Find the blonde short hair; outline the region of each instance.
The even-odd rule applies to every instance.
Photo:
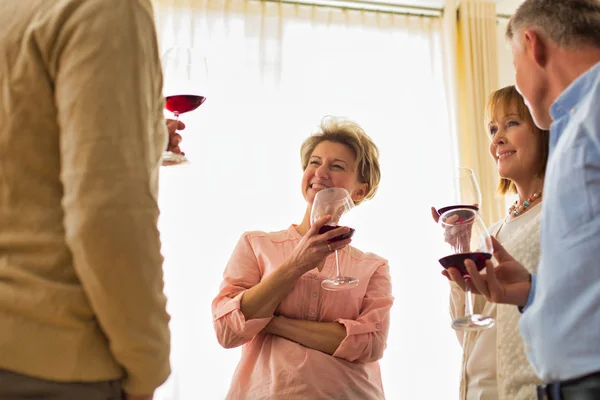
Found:
[[[486,121],[492,121],[498,113],[513,108],[515,109],[516,113],[521,119],[525,120],[534,132],[541,136],[538,149],[541,155],[539,164],[536,172],[538,176],[543,177],[545,173],[549,150],[549,131],[540,129],[536,126],[523,98],[514,85],[510,85],[496,91],[490,95],[486,109]],[[497,190],[499,194],[517,193],[516,186],[511,180],[501,177]]]
[[[307,168],[309,160],[316,147],[321,143],[326,141],[343,144],[349,148],[353,153],[357,162],[354,167],[357,172],[358,182],[367,184],[367,190],[364,199],[370,199],[374,197],[379,186],[381,175],[379,161],[379,150],[372,140],[359,125],[351,121],[326,115],[321,122],[320,129],[303,142],[300,152],[301,154],[301,160],[303,171]],[[361,201],[356,202],[358,205]]]

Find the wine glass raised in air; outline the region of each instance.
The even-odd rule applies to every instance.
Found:
[[[445,269],[453,267],[459,270],[463,276],[468,275],[464,262],[468,259],[472,260],[479,271],[483,269],[487,260],[491,259],[493,248],[491,237],[482,219],[479,214],[476,206],[464,206],[453,208],[441,214],[439,218],[438,223],[443,229],[447,255],[438,260]],[[452,322],[452,327],[456,330],[473,331],[491,328],[496,321],[491,317],[473,313],[473,308],[471,292],[468,284],[465,296],[465,315],[457,318]]]
[[[478,182],[473,171],[471,169],[464,167],[458,167],[453,170],[451,175],[446,178],[450,181],[451,187],[443,193],[442,206],[437,209],[438,215],[440,215],[449,210],[458,206],[475,206],[478,210],[481,206],[481,194]]]
[[[340,220],[346,213],[354,207],[354,203],[350,195],[346,189],[342,188],[328,188],[322,190],[317,193],[312,204],[311,217],[311,224],[315,223],[318,219],[330,214],[332,218],[328,224],[323,226],[319,231],[320,235],[340,226]],[[336,272],[336,276],[330,278],[323,281],[321,285],[325,290],[337,291],[351,289],[357,286],[360,281],[356,278],[341,275],[338,250],[335,251]],[[352,236],[355,230],[351,227],[348,233],[330,239],[330,243],[346,239]]]
[[[178,120],[180,115],[194,110],[204,103],[206,99],[208,83],[208,70],[206,57],[193,48],[176,46],[170,48],[164,53],[162,60],[164,75],[164,86],[165,108],[172,113],[173,119]],[[162,165],[166,166],[187,163],[188,159],[183,154],[179,154],[168,151],[164,151],[162,158]]]

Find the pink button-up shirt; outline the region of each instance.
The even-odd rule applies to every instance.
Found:
[[[322,271],[315,269],[303,275],[277,309],[278,314],[289,318],[326,322],[338,322],[346,327],[346,336],[332,356],[278,336],[261,333],[272,318],[246,320],[240,309],[241,300],[245,290],[251,288],[280,266],[301,240],[301,236],[292,225],[288,230],[273,233],[247,232],[240,239],[225,270],[220,292],[212,303],[214,326],[219,343],[227,349],[243,345],[242,357],[234,374],[227,398],[235,400],[282,399],[356,399],[365,400],[385,398],[383,390],[378,360],[382,357],[386,344],[389,322],[389,314],[393,301],[389,269],[386,259],[348,247],[339,252],[342,274],[359,278],[359,286],[351,290],[332,292],[321,288],[321,281],[335,274],[335,257],[329,257]]]

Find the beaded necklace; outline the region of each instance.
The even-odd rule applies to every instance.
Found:
[[[521,204],[521,205],[518,204],[518,200],[511,206],[508,213],[516,217],[523,213],[530,206],[532,202],[536,200],[542,196],[542,191],[540,191],[535,193]]]

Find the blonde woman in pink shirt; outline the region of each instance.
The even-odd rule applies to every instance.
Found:
[[[341,227],[320,235],[318,231],[331,217],[325,217],[310,225],[311,206],[317,192],[323,188],[340,187],[347,189],[356,204],[374,196],[380,180],[380,172],[377,147],[356,123],[325,117],[319,132],[308,138],[301,147],[301,159],[304,172],[301,187],[307,206],[301,223],[278,232],[247,232],[242,235],[227,265],[219,293],[212,303],[214,326],[219,343],[227,349],[243,345],[242,356],[233,377],[227,399],[242,400],[276,399],[305,400],[328,399],[385,399],[378,360],[382,357],[386,345],[390,311],[393,301],[388,263],[385,259],[349,246],[351,239],[326,244],[329,239],[347,232],[349,228]],[[359,286],[343,291],[328,291],[321,288],[321,281],[335,274],[335,259],[331,256],[337,248],[344,274],[359,278]]]

